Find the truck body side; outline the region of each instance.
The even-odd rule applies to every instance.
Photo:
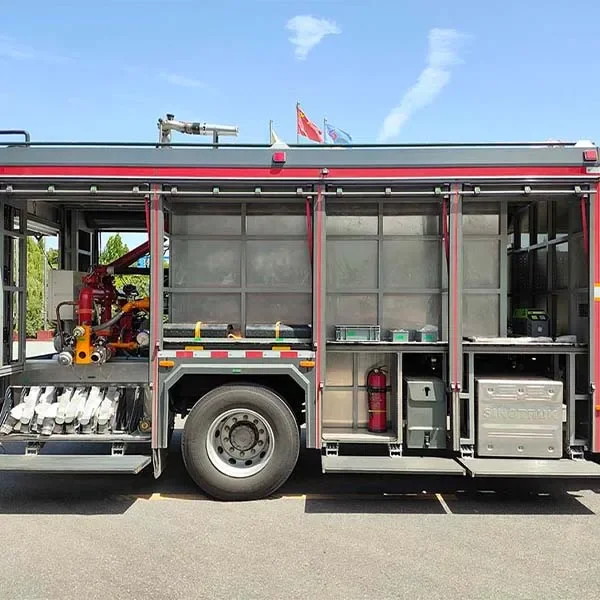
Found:
[[[186,417],[182,450],[187,469],[199,486],[214,497],[231,500],[264,497],[282,485],[294,468],[300,443],[321,452],[323,471],[509,477],[597,477],[600,430],[595,388],[600,378],[600,237],[600,164],[597,150],[572,144],[441,145],[393,147],[294,147],[275,153],[269,147],[53,147],[14,144],[0,149],[0,196],[3,212],[2,379],[6,393],[0,420],[4,443],[25,442],[29,457],[0,456],[0,469],[42,471],[137,472],[152,462],[156,477],[164,468],[175,416]],[[150,278],[148,307],[140,301],[132,308],[136,329],[123,336],[126,298],[109,308],[117,324],[104,329],[100,316],[83,323],[81,290],[72,290],[72,318],[57,321],[70,342],[57,349],[73,356],[70,364],[58,364],[56,353],[30,361],[25,357],[26,236],[45,227],[61,234],[61,270],[82,274],[84,281],[100,281],[91,294],[96,309],[106,316],[107,278],[128,273]],[[148,268],[122,264],[98,272],[99,231],[138,231],[148,235]],[[54,441],[110,443],[111,456],[44,455],[43,446]],[[385,428],[372,429],[375,393],[384,394]],[[78,358],[87,326],[97,365]],[[386,387],[375,389],[370,382],[372,372],[385,374]],[[124,452],[132,444],[142,449],[135,455]]]

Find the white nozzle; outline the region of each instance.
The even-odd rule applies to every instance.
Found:
[[[216,139],[220,136],[237,136],[239,132],[239,127],[235,126],[215,124],[210,124],[206,122],[192,122],[175,120],[174,115],[168,114],[165,119],[158,119],[158,126],[160,133],[160,143],[170,143],[171,132],[176,131],[187,134],[196,135],[209,135]]]

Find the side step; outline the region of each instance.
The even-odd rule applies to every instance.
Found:
[[[351,473],[387,473],[410,474],[453,475],[465,475],[465,469],[453,459],[440,457],[387,457],[355,456],[322,456],[322,469],[324,473]]]
[[[588,478],[600,477],[600,464],[584,460],[560,459],[512,459],[490,458],[456,458],[466,468],[472,477],[492,477],[563,478]]]
[[[0,471],[30,472],[49,473],[57,474],[66,473],[93,474],[137,474],[150,464],[151,456],[139,455],[20,455],[0,455]]]

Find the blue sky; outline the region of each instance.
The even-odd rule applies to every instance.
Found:
[[[284,0],[156,1],[152,0],[52,1],[4,0],[0,4],[0,127],[28,128],[35,140],[156,140],[156,118],[170,111],[179,118],[240,125],[239,142],[268,142],[268,121],[273,118],[280,139],[295,142],[295,104],[298,99],[309,118],[322,125],[323,118],[349,132],[356,142],[539,140],[587,138],[600,142],[600,86],[598,48],[600,36],[600,2],[560,1],[392,1],[325,0],[314,2]],[[180,141],[199,141],[177,136]]]
[[[239,142],[268,142],[268,121],[273,118],[278,136],[289,143],[296,141],[295,104],[299,100],[306,114],[320,126],[324,119],[350,133],[355,142],[511,141],[592,139],[600,144],[600,88],[598,44],[600,37],[600,2],[574,0],[480,1],[323,0],[316,2],[285,0],[222,0],[213,3],[196,0],[51,0],[4,0],[0,4],[0,128],[26,128],[35,140],[156,141],[156,119],[170,111],[180,119],[239,125]],[[178,141],[209,141],[205,138],[175,136]],[[140,234],[126,237],[130,247],[141,240]]]

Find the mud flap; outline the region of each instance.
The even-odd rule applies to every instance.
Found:
[[[166,467],[168,450],[163,448],[161,449],[152,449],[152,460],[154,476],[155,479],[158,479],[161,475]]]

